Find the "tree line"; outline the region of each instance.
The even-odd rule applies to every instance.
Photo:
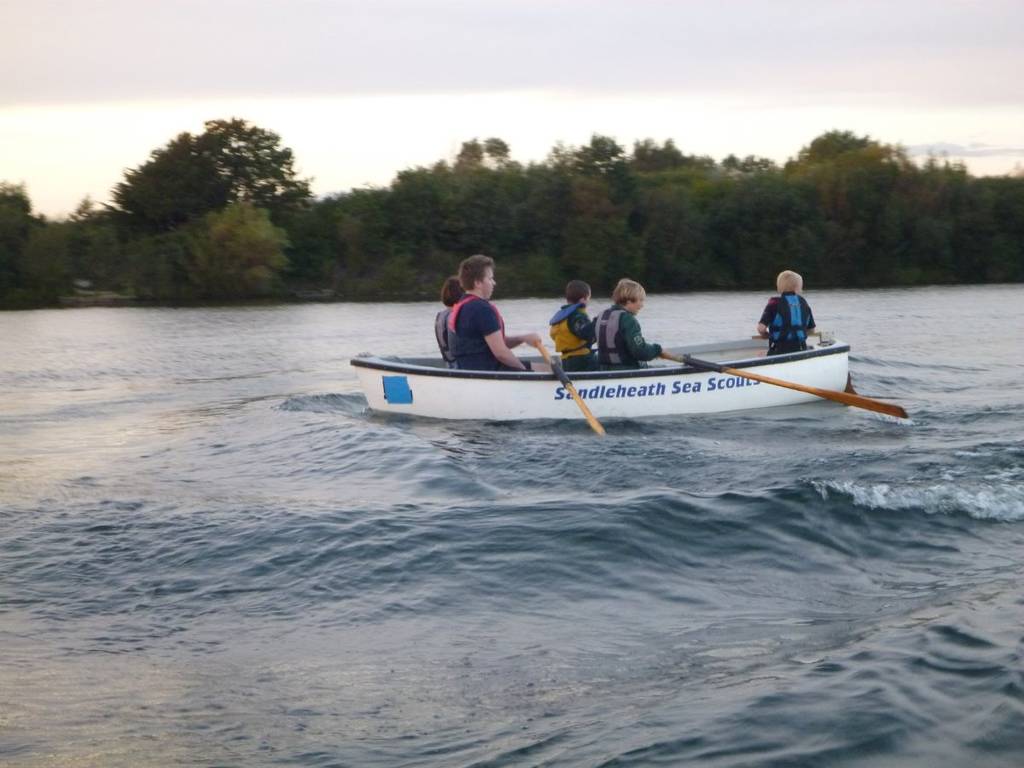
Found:
[[[56,305],[68,295],[101,292],[161,303],[291,297],[356,300],[434,298],[444,277],[466,256],[480,251],[498,259],[503,296],[559,295],[567,280],[580,277],[605,294],[621,276],[631,276],[655,292],[771,287],[779,269],[796,269],[815,287],[863,287],[1024,281],[1024,176],[972,177],[961,164],[930,159],[922,165],[911,162],[902,148],[844,131],[831,131],[816,138],[783,166],[757,156],[714,158],[683,153],[672,141],[638,140],[629,151],[610,137],[596,135],[584,146],[555,146],[544,161],[524,164],[512,159],[508,144],[499,138],[466,140],[456,158],[401,171],[388,187],[358,189],[317,199],[294,169],[294,156],[277,134],[240,119],[207,121],[202,134],[183,133],[153,151],[146,162],[126,172],[103,207],[86,198],[66,220],[35,215],[25,186],[0,182],[0,308]]]

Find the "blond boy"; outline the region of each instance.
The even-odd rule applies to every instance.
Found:
[[[760,336],[769,340],[769,355],[784,354],[807,349],[806,339],[809,332],[815,328],[815,323],[810,306],[801,294],[803,287],[802,275],[790,270],[784,270],[777,275],[776,286],[780,295],[770,298],[757,325],[757,331]]]
[[[647,367],[647,362],[659,356],[662,351],[661,345],[645,341],[636,315],[643,309],[647,293],[640,283],[624,278],[618,282],[612,294],[613,306],[603,311],[597,320],[595,328],[598,348],[598,362],[601,370],[627,370]]]

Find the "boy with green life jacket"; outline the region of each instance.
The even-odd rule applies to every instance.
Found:
[[[646,297],[645,289],[638,282],[624,278],[618,282],[612,294],[613,306],[605,310],[597,319],[595,329],[598,346],[598,362],[601,370],[627,370],[647,367],[647,362],[658,357],[662,352],[662,345],[646,342],[635,315],[642,310]]]
[[[567,285],[565,291],[566,302],[550,320],[550,334],[561,357],[562,369],[568,372],[597,371],[597,359],[591,347],[595,340],[594,323],[587,314],[586,306],[591,296],[590,286],[582,280],[572,280]]]

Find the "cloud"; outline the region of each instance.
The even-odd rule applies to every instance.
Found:
[[[1024,147],[995,146],[981,143],[974,143],[967,145],[945,142],[937,142],[928,144],[919,144],[906,147],[907,153],[914,157],[927,156],[975,157],[980,158],[984,157],[1003,158],[1024,157]]]
[[[943,103],[1022,103],[1024,79],[1006,75],[1024,70],[1024,49],[1017,38],[1024,23],[1024,5],[1016,0],[989,0],[983,4],[950,0],[844,3],[813,0],[726,0],[716,3],[647,0],[602,4],[577,0],[81,0],[35,0],[31,3],[7,3],[0,12],[0,68],[19,73],[0,84],[0,105],[158,99],[440,93],[490,93],[524,89],[574,92],[723,94],[772,102],[865,99]]]

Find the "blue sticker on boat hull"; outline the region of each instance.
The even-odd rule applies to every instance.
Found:
[[[413,402],[413,395],[406,376],[382,376],[385,401],[393,405],[410,404]]]

